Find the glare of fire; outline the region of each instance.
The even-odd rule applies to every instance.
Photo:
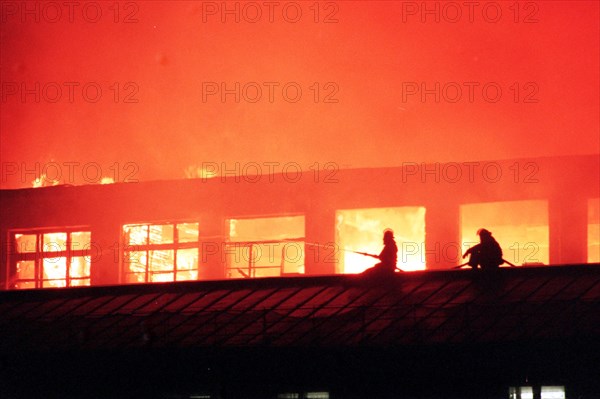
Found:
[[[337,211],[336,242],[340,250],[338,256],[339,268],[338,272],[345,273],[358,273],[362,272],[378,263],[377,259],[358,254],[352,251],[363,252],[378,255],[383,247],[383,233],[386,228],[390,228],[394,231],[395,239],[398,249],[398,258],[397,267],[405,271],[425,270],[424,242],[425,238],[425,207],[396,207],[394,208],[380,208],[345,210]]]
[[[45,187],[50,186],[55,186],[59,184],[61,182],[58,180],[49,180],[43,172],[42,174],[34,179],[31,184],[33,188]]]
[[[123,226],[126,242],[130,249],[127,255],[127,265],[128,271],[127,282],[134,283],[145,283],[147,269],[149,282],[162,282],[192,280],[198,280],[198,248],[184,248],[166,247],[162,249],[145,249],[147,245],[166,244],[175,244],[174,236],[176,227],[179,243],[194,242],[198,240],[198,223],[178,223],[175,228],[173,224],[149,225],[127,225]]]
[[[279,217],[273,217],[238,219],[229,219],[229,234],[226,252],[227,262],[227,278],[270,277],[285,275],[296,275],[305,273],[305,253],[306,249],[304,240],[305,230],[305,216],[283,216]]]
[[[67,249],[67,233],[64,232],[33,234],[14,234],[17,242],[17,253],[29,253],[37,251],[37,240],[41,238],[41,250],[42,286],[46,288],[51,287],[67,287],[67,275],[70,279],[70,286],[90,285],[90,258],[85,256],[76,256],[70,257],[70,263],[67,271],[67,257],[63,255]],[[16,279],[22,281],[18,283],[19,288],[34,288],[33,280],[36,280],[34,260],[18,261]],[[71,250],[81,250],[89,247],[90,237],[90,232],[71,232]]]
[[[70,286],[85,285],[89,285],[90,267],[90,258],[81,256],[70,258],[69,269],[67,273],[67,258],[63,256],[50,257],[53,253],[67,250],[67,234],[62,232],[43,234],[43,250],[48,257],[44,257],[43,262],[43,279],[49,281],[44,281],[44,287],[65,287],[67,284],[67,274],[70,278]],[[89,246],[90,236],[89,232],[73,232],[71,235],[71,250],[80,250]]]
[[[218,173],[216,171],[209,169],[205,167],[199,167],[195,165],[189,165],[184,171],[185,178],[190,179],[200,178],[203,179],[208,179],[213,178],[218,176]]]
[[[60,180],[49,180],[43,172],[41,175],[37,177],[31,182],[31,186],[34,188],[46,187],[51,186],[55,186],[60,184]],[[115,183],[114,178],[110,177],[102,177],[99,182],[101,184],[110,184]]]
[[[492,232],[493,237],[499,242],[503,252],[503,258],[516,265],[528,263],[533,264],[549,264],[549,239],[548,206],[546,201],[512,201],[508,202],[482,203],[462,205],[460,210],[461,224],[461,248],[463,252],[480,241],[477,232],[479,228],[484,228]]]

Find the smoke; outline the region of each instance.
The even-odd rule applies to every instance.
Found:
[[[117,14],[105,4],[98,22],[91,12],[61,10],[61,17],[45,3],[28,2],[29,12],[22,13],[23,2],[3,2],[1,33],[2,68],[1,159],[32,169],[35,162],[95,162],[107,172],[131,162],[137,165],[136,179],[145,180],[185,177],[187,167],[205,162],[297,162],[303,165],[333,161],[341,167],[397,166],[406,161],[419,162],[473,161],[600,152],[598,87],[599,49],[598,3],[538,1],[539,10],[521,8],[518,16],[505,7],[500,21],[491,23],[479,8],[474,11],[472,23],[466,8],[457,22],[444,3],[431,2],[433,14],[424,13],[419,2],[330,2],[319,4],[319,13],[300,2],[302,17],[296,22],[291,9],[261,9],[261,18],[255,21],[257,11],[240,2],[238,15],[225,13],[203,6],[221,7],[221,2],[194,5],[141,1]],[[3,176],[2,188],[29,187],[34,178],[23,179]],[[123,175],[103,174],[123,182]]]

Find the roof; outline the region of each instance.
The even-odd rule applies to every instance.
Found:
[[[503,342],[578,337],[600,337],[600,265],[573,265],[549,267],[500,269],[492,274],[467,270],[400,273],[385,280],[367,279],[354,275],[233,280],[0,292],[0,352],[96,349],[119,349],[149,346],[157,348],[282,347],[399,347],[407,345]]]

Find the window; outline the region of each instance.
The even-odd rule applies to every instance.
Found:
[[[565,399],[565,386],[536,386],[536,391],[540,393],[539,397],[542,399]],[[509,399],[534,399],[534,387],[530,386],[522,386],[518,387],[509,387]]]
[[[329,392],[321,391],[323,392],[305,392],[281,393],[277,395],[277,399],[329,399],[330,397]]]
[[[8,288],[19,289],[48,288],[83,286],[90,286],[90,265],[91,233],[87,231],[82,231],[78,229],[62,229],[58,231],[47,231],[37,230],[22,232],[10,232],[11,249],[9,253],[10,280]]]
[[[509,399],[533,399],[533,387],[529,386],[522,386],[520,387],[510,387],[509,390]]]
[[[542,386],[541,389],[541,399],[565,399],[565,387],[563,386]]]
[[[511,201],[462,205],[460,209],[461,229],[461,248],[463,253],[468,248],[478,243],[477,229],[484,228],[489,230],[501,246],[503,253],[503,258],[516,265],[523,264],[549,264],[549,243],[548,206],[546,201]]]
[[[424,270],[425,266],[424,246],[425,236],[425,207],[396,207],[392,208],[379,208],[344,210],[336,211],[336,242],[340,251],[338,269],[338,273],[359,273],[373,266],[378,260],[358,254],[351,251],[363,252],[378,255],[383,247],[382,235],[386,228],[391,228],[394,232],[396,243],[398,247],[398,267],[405,271]]]
[[[248,278],[303,274],[304,270],[305,238],[305,216],[287,216],[285,217],[275,217],[244,219],[228,219],[229,235],[225,250],[226,260],[226,278]]]
[[[600,263],[600,198],[597,198],[588,200],[588,246],[587,263]]]
[[[329,393],[327,392],[308,392],[306,393],[305,394],[305,398],[308,399],[329,399]]]
[[[123,266],[125,283],[167,282],[171,281],[198,280],[199,238],[199,223],[140,224],[123,226],[124,257]]]

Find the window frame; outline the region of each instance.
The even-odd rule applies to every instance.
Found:
[[[228,280],[240,278],[264,278],[268,276],[256,276],[257,271],[271,269],[279,269],[279,274],[271,277],[281,277],[289,275],[305,274],[305,270],[301,273],[285,273],[286,255],[286,244],[296,244],[301,246],[304,257],[304,269],[306,265],[306,214],[297,213],[292,214],[278,214],[243,216],[229,216],[224,219],[225,230],[224,255],[224,278]],[[244,220],[246,221],[253,220],[276,219],[300,217],[303,219],[303,235],[300,237],[287,237],[283,239],[241,240],[237,241],[231,240],[230,229],[232,220]],[[282,244],[281,253],[282,253],[280,265],[274,265],[262,266],[257,264],[253,256],[253,247],[263,245],[272,245],[274,244]],[[232,248],[243,251],[243,248],[248,248],[248,261],[244,269],[236,265],[230,265],[229,257],[232,252]],[[233,277],[230,273],[236,271],[243,276],[239,277]]]
[[[67,226],[69,227],[47,228],[13,229],[8,231],[7,271],[6,280],[6,289],[13,290],[42,289],[65,288],[87,286],[91,286],[91,266],[92,232],[90,226]],[[57,279],[53,278],[44,278],[44,259],[59,259],[65,257],[65,273],[64,278]],[[65,248],[58,251],[44,251],[44,235],[50,234],[66,234]],[[73,277],[71,274],[71,264],[73,259],[79,257],[89,258],[90,265],[89,274],[83,277]],[[17,264],[23,261],[34,261],[34,277],[29,279],[17,279]],[[17,235],[36,235],[35,251],[19,252],[19,246],[17,242]],[[87,233],[90,235],[89,248],[72,249],[72,235],[75,233]],[[65,281],[65,287],[50,287],[44,284],[53,281]],[[20,282],[25,283],[34,283],[34,287],[20,288],[15,286]],[[84,281],[87,280],[87,284],[72,285],[72,281]]]
[[[198,281],[200,276],[200,260],[202,240],[201,239],[200,228],[201,224],[199,220],[170,220],[166,221],[158,221],[121,224],[121,242],[119,276],[119,284],[153,284],[163,282],[161,281],[151,281],[150,276],[154,274],[173,274],[173,279],[167,282],[194,281]],[[169,251],[173,251],[173,268],[169,271],[165,272],[153,273],[150,269],[149,260],[151,251]],[[131,271],[128,267],[131,252],[145,252],[146,258],[146,264],[144,265],[144,281],[138,282],[127,281],[128,275],[135,275],[140,273]],[[197,265],[195,269],[179,269],[177,266],[177,252],[184,249],[196,249],[198,253],[197,260]],[[172,241],[167,243],[151,243],[150,235],[151,231],[151,226],[164,226],[169,224],[173,229]],[[146,244],[130,244],[127,239],[126,227],[137,227],[140,226],[147,226]],[[198,224],[196,241],[180,242],[179,237],[178,225],[183,225],[186,224]],[[190,271],[191,270],[196,271],[196,279],[177,280],[178,273]]]

